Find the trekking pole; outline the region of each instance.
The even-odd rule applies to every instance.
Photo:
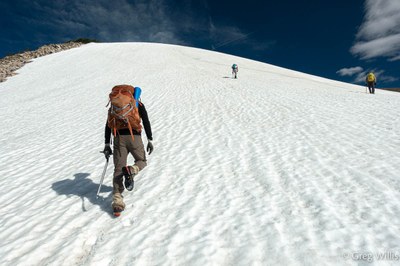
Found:
[[[107,156],[106,161],[103,171],[100,182],[96,197],[97,198],[98,198],[102,185],[106,172],[109,160],[109,156],[108,158]],[[100,152],[103,153],[105,152]]]

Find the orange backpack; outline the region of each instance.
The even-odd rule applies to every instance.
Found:
[[[118,85],[114,87],[109,95],[109,103],[111,106],[108,111],[108,115],[107,124],[111,129],[115,138],[118,130],[123,129],[129,129],[132,139],[134,139],[133,130],[134,130],[140,133],[142,128],[141,124],[141,120],[136,102],[133,96],[135,90],[133,86],[129,85]]]

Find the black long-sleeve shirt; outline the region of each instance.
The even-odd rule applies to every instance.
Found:
[[[152,135],[151,126],[146,109],[143,103],[140,102],[138,109],[140,117],[141,117],[147,138],[149,140],[153,140]],[[111,135],[111,130],[106,121],[105,130],[105,143],[108,144],[110,143]],[[128,128],[124,129],[117,130],[117,134],[124,135],[130,135],[130,132]],[[140,135],[140,133],[133,129],[132,130],[133,134],[136,135]]]

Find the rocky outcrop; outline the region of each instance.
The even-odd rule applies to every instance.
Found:
[[[34,51],[28,51],[8,56],[4,57],[5,58],[0,59],[0,82],[6,81],[6,78],[12,76],[16,74],[15,71],[22,67],[27,63],[31,62],[32,59],[54,53],[73,48],[78,47],[83,44],[79,42],[66,42],[68,43],[56,44],[51,44],[43,46]]]
[[[387,90],[391,91],[400,92],[400,88],[378,88],[380,89]]]

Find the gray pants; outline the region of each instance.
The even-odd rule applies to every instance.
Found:
[[[237,74],[238,70],[236,69],[232,69],[232,74],[234,78],[237,78]]]
[[[114,166],[113,189],[113,193],[122,193],[124,190],[123,181],[123,177],[122,168],[127,165],[127,159],[130,152],[135,160],[135,166],[136,164],[141,171],[147,164],[145,151],[142,139],[140,135],[134,135],[134,141],[131,135],[119,135],[114,138],[114,149],[113,154]]]

